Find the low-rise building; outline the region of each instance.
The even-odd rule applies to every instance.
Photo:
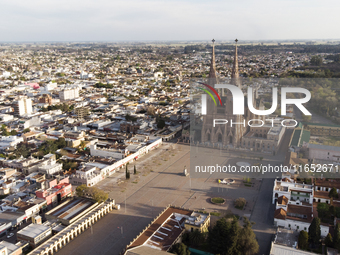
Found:
[[[52,231],[51,227],[39,224],[31,224],[17,232],[17,239],[19,240],[28,242],[32,248],[38,247],[37,246],[41,243],[42,243],[46,240],[52,236]]]
[[[0,244],[0,254],[3,255],[19,255],[23,254],[23,251],[22,251],[25,246],[26,245],[22,242],[19,242],[15,244],[5,241],[1,241]]]
[[[201,213],[186,209],[169,206],[162,211],[153,221],[149,226],[145,228],[143,232],[142,232],[127,246],[125,254],[130,254],[135,249],[144,246],[150,247],[157,250],[165,251],[169,251],[174,244],[178,242],[182,235],[186,232],[192,232],[196,230],[200,232],[207,232],[210,225],[210,215],[208,214]]]
[[[307,231],[316,213],[313,206],[314,194],[314,189],[312,184],[297,183],[294,179],[292,179],[288,176],[282,176],[284,177],[280,180],[275,179],[274,183],[273,196],[272,200],[276,205],[276,209],[274,213],[274,226],[280,227],[291,230],[298,231],[304,230]],[[328,234],[329,230],[329,225],[327,224],[321,223],[321,236],[324,237]]]
[[[44,190],[38,190],[35,192],[37,197],[46,200],[47,205],[54,204],[54,205],[61,201],[63,199],[72,195],[72,184],[70,183],[61,183],[57,185],[56,185],[51,188]]]

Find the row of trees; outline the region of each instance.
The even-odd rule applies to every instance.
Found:
[[[300,249],[307,250],[310,246],[313,248],[318,247],[319,243],[320,243],[321,233],[321,228],[320,226],[321,222],[320,218],[316,217],[315,217],[309,227],[308,232],[303,230],[299,232],[298,243]],[[325,244],[330,247],[334,247],[335,248],[340,249],[340,227],[337,223],[334,234],[334,239],[329,232],[325,240]]]
[[[127,180],[130,179],[130,171],[128,169],[128,164],[126,164],[126,178]],[[137,172],[136,167],[134,164],[134,173],[136,176]]]
[[[321,236],[320,220],[317,216],[316,218],[314,218],[308,230],[308,232],[303,230],[299,233],[298,241],[298,245],[300,249],[305,250],[309,249],[310,245],[313,248],[317,247],[319,244]],[[337,222],[334,232],[334,236],[332,236],[329,232],[326,237],[324,242],[327,247],[331,247],[337,249],[340,253],[340,226]]]

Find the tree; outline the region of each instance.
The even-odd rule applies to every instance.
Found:
[[[333,200],[334,198],[338,198],[338,194],[336,189],[333,187],[329,192],[328,196],[329,196],[330,199],[331,197],[331,204],[333,204]]]
[[[76,188],[76,192],[77,196],[85,196],[86,193],[87,195],[88,191],[88,187],[84,184],[82,185],[81,185]]]
[[[229,237],[228,233],[230,228],[230,223],[225,220],[227,219],[223,218],[219,220],[218,220],[213,228],[209,231],[208,240],[209,246],[211,250],[214,254],[218,254],[225,255],[228,249],[226,239],[227,241]]]
[[[240,236],[239,237],[240,231],[240,227],[238,221],[236,217],[234,217],[232,222],[231,225],[229,233],[228,246],[227,254],[237,254],[237,246],[238,240]]]
[[[203,234],[196,229],[195,231],[189,233],[189,240],[192,245],[196,246],[202,243],[203,241],[204,243],[205,236],[204,238],[204,234]]]
[[[333,239],[330,233],[329,232],[325,239],[325,243],[326,247],[332,247],[333,245]]]
[[[7,128],[8,127],[4,124],[2,124],[1,128],[2,134],[2,136],[8,136],[9,134]]]
[[[159,118],[157,121],[157,128],[162,129],[165,127],[165,121],[164,120]]]
[[[130,179],[130,172],[128,170],[128,166],[127,165],[129,164],[126,164],[126,178],[127,180]]]
[[[340,250],[340,227],[339,223],[337,223],[334,230],[333,245],[334,248]]]
[[[316,217],[315,217],[309,227],[308,232],[309,240],[312,244],[317,245],[320,239],[321,235],[321,231],[320,222],[321,224],[320,218]]]
[[[317,66],[321,65],[323,61],[321,56],[313,56],[311,59],[310,64],[313,66]]]
[[[13,136],[17,135],[18,134],[16,130],[11,130],[10,135]]]
[[[309,240],[307,231],[301,230],[303,231],[300,231],[298,239],[298,245],[299,249],[306,250],[307,250],[308,246],[308,240]]]
[[[27,133],[30,132],[30,128],[27,128],[23,130],[23,133]]]
[[[186,245],[182,243],[178,243],[174,245],[173,245],[170,251],[171,253],[179,255],[190,255],[191,253]]]
[[[136,167],[134,164],[134,174],[136,175],[137,174]]]
[[[97,188],[93,188],[95,187],[91,188],[93,189],[92,193],[92,197],[96,202],[100,203],[106,201],[108,198],[108,194],[105,192]]]
[[[257,254],[259,250],[259,246],[255,234],[251,228],[251,224],[247,218],[245,218],[243,227],[240,231],[238,240],[237,245],[238,249],[236,254],[248,255]]]
[[[336,208],[332,205],[330,206],[329,207],[329,212],[331,216],[335,216],[336,214]]]
[[[24,156],[22,157],[27,158],[30,154],[31,148],[25,143],[19,143],[17,146],[17,147],[14,152],[14,154],[18,157]]]
[[[256,240],[256,237],[254,233],[251,228],[251,225],[248,219],[245,219],[243,228],[240,228],[238,221],[235,216],[231,222],[223,218],[217,221],[215,226],[209,231],[208,239],[208,243],[212,253],[216,254],[227,255],[232,255],[255,254],[259,251],[259,246]]]
[[[81,185],[76,188],[76,192],[77,196],[82,196],[80,197],[88,196],[92,197],[96,202],[100,203],[106,201],[108,198],[108,194],[105,192],[95,187],[88,187],[84,184],[82,185]]]
[[[246,199],[244,198],[237,198],[234,202],[235,207],[238,209],[243,209],[243,207],[244,207],[246,203]]]

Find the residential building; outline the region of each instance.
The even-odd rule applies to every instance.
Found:
[[[79,89],[77,88],[68,88],[59,92],[59,97],[61,101],[65,101],[72,100],[78,98],[79,98]]]
[[[20,97],[16,103],[15,101],[14,108],[14,113],[17,115],[22,116],[27,115],[32,113],[32,100],[30,98],[24,97]]]
[[[36,191],[35,193],[37,197],[46,200],[47,205],[53,204],[54,205],[60,202],[61,200],[66,198],[72,196],[72,184],[68,182],[68,178],[66,182],[60,183],[56,185],[51,188],[44,190],[41,189]]]
[[[280,227],[291,230],[298,231],[304,230],[307,231],[313,219],[315,214],[313,205],[314,195],[314,190],[312,184],[297,183],[294,179],[292,179],[288,176],[282,176],[284,177],[280,180],[275,179],[274,186],[272,202],[276,204],[276,209],[274,213],[274,226]],[[329,225],[327,224],[321,223],[321,236],[324,237],[328,234],[329,230]]]

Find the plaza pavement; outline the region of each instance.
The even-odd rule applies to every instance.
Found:
[[[169,204],[187,208],[199,210],[203,209],[210,212],[217,211],[224,213],[229,210],[240,216],[250,216],[254,212],[250,219],[256,222],[254,229],[261,247],[261,251],[265,251],[270,243],[273,224],[271,212],[271,206],[272,180],[255,179],[253,187],[246,187],[241,180],[230,186],[219,184],[214,175],[204,178],[196,179],[183,176],[183,168],[190,168],[190,146],[167,143],[161,147],[151,152],[136,162],[138,174],[133,176],[133,165],[128,166],[131,173],[131,180],[125,181],[125,168],[99,183],[97,187],[109,192],[109,196],[117,201],[115,202],[121,205],[121,209],[113,211],[96,223],[92,228],[86,231],[57,253],[61,255],[88,255],[96,254],[111,255],[120,254],[126,245],[130,243],[151,221],[155,217]],[[244,210],[234,209],[233,200],[239,197],[244,197],[248,202]],[[215,205],[210,202],[210,198],[215,196],[224,197],[227,202],[223,205]],[[226,155],[221,154],[221,160],[225,160]],[[257,197],[260,191],[261,196]]]

